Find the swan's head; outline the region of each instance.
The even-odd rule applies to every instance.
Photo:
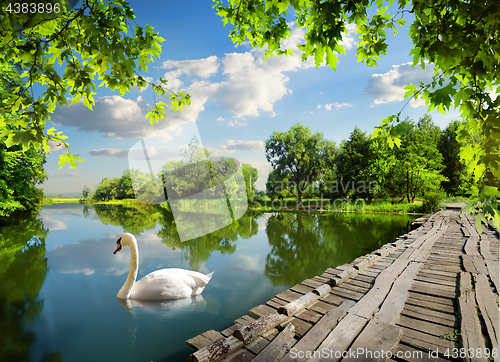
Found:
[[[117,245],[117,247],[113,253],[114,254],[115,254],[120,251],[123,247],[133,245],[135,242],[135,238],[132,234],[128,233],[123,233],[118,239],[116,243]]]

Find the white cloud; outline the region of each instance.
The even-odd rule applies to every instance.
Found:
[[[99,131],[109,138],[133,138],[146,136],[168,125],[169,121],[163,120],[153,126],[145,119],[146,113],[153,108],[140,96],[135,100],[127,99],[114,95],[97,98],[92,111],[85,107],[83,101],[71,106],[65,106],[57,108],[52,117],[52,122],[56,125],[71,126],[75,127],[78,131],[89,132]]]
[[[83,176],[82,174],[73,172],[74,173],[63,173],[53,174],[49,175],[49,178],[68,178],[79,177]]]
[[[343,38],[341,42],[338,43],[343,46],[344,46],[345,50],[349,50],[357,46],[357,41],[356,32],[357,28],[356,24],[346,24],[346,28],[347,34],[343,34]]]
[[[51,154],[55,152],[57,152],[63,149],[64,148],[63,144],[58,142],[52,141],[48,141],[48,144],[50,148],[49,154]]]
[[[365,89],[365,93],[375,99],[372,105],[394,102],[403,100],[405,92],[404,86],[412,83],[417,86],[419,82],[427,83],[431,81],[433,73],[433,65],[427,65],[424,71],[419,67],[412,68],[411,62],[398,65],[393,65],[393,69],[383,74],[373,74],[370,79]],[[418,101],[413,100],[408,104],[412,107],[417,107],[425,105],[422,99],[416,100]]]
[[[129,150],[127,149],[104,148],[102,149],[97,149],[91,150],[90,149],[89,154],[94,157],[114,157],[123,158],[127,157],[128,153]]]
[[[321,109],[322,105],[318,103],[317,105],[317,109]]]
[[[325,109],[329,110],[328,111],[332,110],[333,107],[337,108],[348,107],[352,107],[353,105],[349,103],[342,103],[334,102],[336,103],[325,104]]]
[[[227,122],[224,118],[220,117],[216,120],[220,123],[224,125],[226,125],[230,127],[239,126],[244,126],[248,123],[242,121],[234,120],[227,120]]]
[[[63,230],[67,229],[67,225],[64,221],[55,219],[55,218],[49,215],[45,215],[44,217],[43,215],[43,222],[44,228],[48,228],[50,231],[57,230]]]
[[[264,150],[264,142],[260,141],[250,140],[252,141],[232,140],[228,140],[226,145],[222,145],[220,148],[216,149],[217,148],[206,147],[210,152],[212,157],[216,157],[222,154],[234,153],[236,151],[260,151]]]
[[[161,69],[174,69],[176,70],[166,73],[171,75],[175,78],[177,78],[182,74],[190,75],[193,74],[202,78],[207,78],[212,75],[216,73],[219,67],[218,58],[216,56],[212,56],[202,59],[177,61],[169,60],[162,63]]]

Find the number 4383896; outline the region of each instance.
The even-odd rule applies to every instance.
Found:
[[[59,3],[53,4],[49,3],[43,4],[45,3],[38,3],[32,2],[34,3],[8,3],[6,7],[6,12],[18,14],[21,13],[26,14],[31,13],[29,14],[44,13],[61,13],[61,6]]]

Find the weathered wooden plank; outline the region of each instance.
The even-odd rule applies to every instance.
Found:
[[[374,317],[384,323],[393,324],[397,321],[408,297],[408,293],[413,280],[421,267],[420,263],[411,262],[408,266],[396,280],[386,298],[383,302],[379,310]]]
[[[333,294],[337,295],[341,297],[357,301],[361,299],[362,298],[364,294],[347,289],[340,286],[336,286],[331,289],[330,293]]]
[[[316,288],[313,288],[313,287],[300,283],[301,284],[297,284],[290,288],[293,291],[297,292],[301,294],[306,294],[310,292]]]
[[[350,278],[349,280],[343,283],[342,283],[341,287],[347,289],[363,294],[365,294],[370,288],[371,287],[361,286],[354,284],[352,280]]]
[[[315,311],[306,309],[302,311],[295,315],[297,319],[298,318],[305,321],[313,324],[317,322],[323,317],[323,314],[319,313]]]
[[[426,282],[427,283],[434,284],[437,286],[446,286],[455,288],[456,286],[456,281],[453,281],[435,278],[429,277],[427,277],[421,274],[418,274],[415,278],[416,281]]]
[[[288,302],[278,298],[275,297],[270,300],[266,302],[266,305],[270,305],[269,306],[274,308],[277,309],[281,306],[287,304]]]
[[[410,260],[398,259],[380,274],[380,275],[375,281],[374,285],[355,306],[351,309],[351,313],[361,316],[368,319],[376,310],[384,300],[394,282],[400,273],[405,269]]]
[[[337,306],[341,304],[346,299],[336,295],[329,293],[330,294],[322,298],[319,300],[327,303],[331,305],[330,308],[334,307],[332,306]]]
[[[489,335],[492,346],[498,346],[499,320],[499,311],[497,303],[495,301],[495,296],[490,287],[487,276],[483,274],[475,275],[475,289],[476,299]]]
[[[316,312],[324,315],[325,314],[335,307],[335,306],[332,305],[325,302],[321,300],[318,300],[317,302],[312,305],[309,309]]]
[[[223,338],[223,336],[220,332],[213,330],[209,330],[199,335],[189,339],[185,342],[190,346],[195,348],[198,350],[209,345],[215,341],[221,338]]]
[[[249,310],[249,314],[254,317],[259,318],[263,316],[276,311],[276,309],[271,307],[267,305],[259,305]]]
[[[416,306],[420,306],[433,310],[443,312],[443,313],[454,314],[454,307],[452,306],[441,304],[435,302],[418,299],[412,298],[410,293],[410,297],[407,300],[407,304],[415,305]]]
[[[311,324],[295,317],[291,317],[293,318],[286,320],[282,325],[281,323],[280,328],[285,328],[288,324],[292,323],[294,325],[295,329],[295,334],[299,337],[301,337],[307,333],[307,332],[312,326]]]
[[[414,280],[413,285],[413,287],[421,287],[429,290],[431,291],[427,294],[432,294],[436,291],[436,293],[442,293],[440,294],[434,294],[435,295],[441,295],[446,296],[450,298],[455,298],[456,294],[456,287],[454,286],[436,285],[438,284],[429,283],[424,281]]]
[[[409,304],[406,304],[402,312],[402,314],[415,318],[431,321],[440,324],[447,326],[454,327],[458,327],[458,322],[454,315],[449,314]]]
[[[348,313],[328,335],[318,348],[321,352],[324,348],[334,351],[345,351],[360,332],[368,321],[367,319],[350,313]],[[323,360],[319,355],[308,360],[308,362],[317,362]],[[334,358],[330,361],[338,361],[339,359]]]
[[[287,319],[287,315],[280,314],[275,311],[263,316],[243,327],[237,329],[233,332],[233,336],[237,338],[244,343],[247,344],[258,336],[277,326],[282,324]]]
[[[439,356],[444,357],[444,355],[447,351],[451,354],[452,349],[457,347],[454,342],[425,333],[404,327],[401,327],[403,331],[403,334],[401,338],[401,343],[406,344],[415,348],[433,351],[437,351]]]
[[[336,326],[339,322],[346,314],[347,310],[354,305],[354,301],[345,301],[338,307],[333,309],[320,319],[317,324],[308,331],[308,333],[293,347],[298,351],[314,351],[327,336]],[[289,362],[294,361],[296,362],[305,361],[307,358],[305,354],[302,355],[302,358],[297,354],[288,353],[280,362]]]
[[[292,291],[288,289],[276,295],[276,299],[277,298],[284,300],[288,302],[291,302],[301,297],[302,295],[302,294]]]
[[[494,257],[491,252],[491,243],[490,236],[482,234],[480,238],[480,252],[484,259],[491,279],[495,286],[497,293],[500,292],[499,277],[499,268],[498,257]],[[498,250],[498,246],[496,249]]]
[[[372,286],[374,282],[375,278],[375,277],[364,276],[364,275],[359,274],[352,278],[352,280],[355,280],[360,281],[371,285],[369,286]]]
[[[495,286],[497,293],[500,293],[500,286],[499,267],[499,262],[497,261],[489,260],[485,260],[490,277]]]
[[[424,264],[424,265],[421,270],[422,274],[423,273],[438,275],[451,278],[457,278],[457,276],[458,274],[454,272],[449,272],[436,270],[428,267]]]
[[[254,354],[256,355],[262,351],[270,342],[270,341],[260,336],[257,336],[254,340],[247,345],[245,345],[245,348],[250,351]]]
[[[364,292],[366,292],[371,288],[373,283],[370,283],[356,279],[352,278],[350,280],[343,284],[344,287],[353,286],[363,288]]]
[[[294,336],[295,328],[293,324],[289,324],[281,333],[260,352],[253,360],[253,362],[260,362],[277,361],[283,357],[295,342]]]
[[[417,319],[409,317],[405,315],[401,315],[397,325],[403,326],[412,329],[420,331],[438,337],[442,337],[447,334],[453,334],[453,327],[444,326],[439,324],[432,323],[427,321]]]
[[[191,354],[188,358],[188,362],[213,362],[218,361],[226,356],[233,351],[241,347],[244,343],[232,336],[226,338],[221,338],[215,341],[209,345]]]
[[[382,322],[376,318],[374,318],[368,323],[366,327],[356,339],[350,348],[351,350],[355,351],[364,350],[361,355],[358,354],[354,357],[343,358],[343,361],[355,361],[366,362],[385,361],[387,354],[381,355],[381,351],[391,352],[395,349],[399,342],[403,331],[398,327]]]
[[[236,352],[231,353],[226,357],[221,360],[220,362],[249,362],[256,356],[253,353],[243,348],[240,349],[235,351]]]
[[[322,282],[317,281],[313,279],[307,279],[300,283],[310,287],[315,288],[323,284]]]
[[[443,271],[451,273],[460,273],[461,269],[459,266],[455,266],[438,264],[432,262],[426,261],[424,265],[427,269],[432,269],[438,271]]]
[[[316,302],[320,297],[327,295],[331,288],[327,283],[321,286],[293,301],[284,306],[280,307],[278,310],[279,313],[289,316],[292,316],[310,306]]]
[[[472,289],[471,278],[470,274],[466,272],[462,272],[460,275],[460,285],[459,308],[461,316],[461,334],[463,346],[467,351],[470,347],[474,349],[478,348],[483,351],[485,350],[485,342],[482,336],[481,327],[476,311],[475,293]],[[467,354],[465,360],[469,361],[476,360],[481,361],[486,359],[479,358],[475,359],[470,358]]]
[[[221,333],[224,337],[228,337],[232,335],[235,330],[250,323],[256,319],[245,315],[235,320],[232,326],[229,327],[222,331]]]

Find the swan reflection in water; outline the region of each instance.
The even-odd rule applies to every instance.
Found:
[[[144,319],[143,315],[146,314],[150,316],[154,314],[154,322],[171,324],[172,323],[179,323],[185,319],[184,313],[201,312],[206,311],[207,303],[201,294],[188,298],[169,300],[149,300],[127,299],[117,299],[129,317],[128,336],[128,343],[129,347],[134,347],[138,328],[139,322]]]

